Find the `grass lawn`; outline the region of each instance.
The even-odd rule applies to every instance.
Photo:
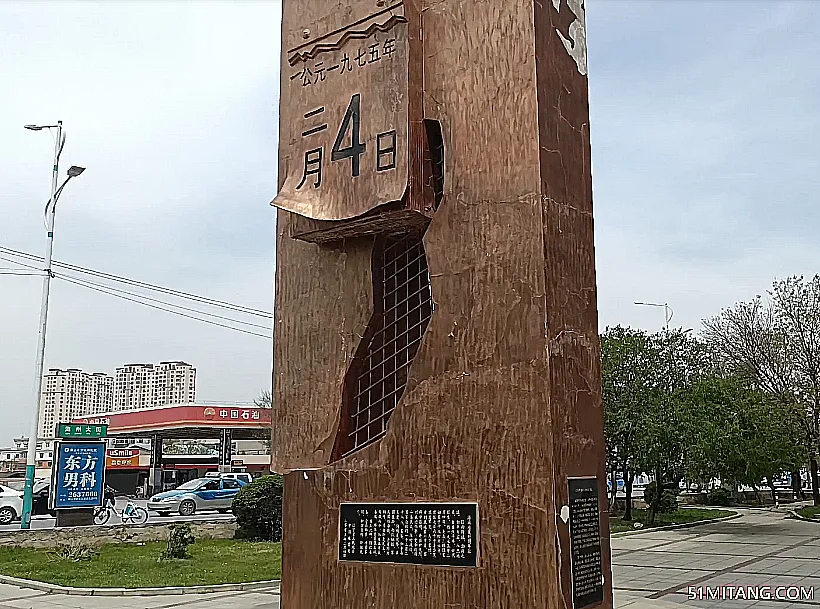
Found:
[[[797,511],[798,514],[805,518],[820,519],[820,506],[816,507],[804,507]]]
[[[683,524],[703,520],[715,519],[734,515],[736,512],[725,510],[686,508],[682,508],[673,513],[656,515],[655,527],[676,524]],[[632,509],[633,521],[623,521],[621,517],[610,517],[610,528],[612,533],[635,530],[634,523],[639,522],[643,524],[644,530],[649,527],[649,511],[644,509]]]
[[[144,545],[128,544],[102,546],[97,556],[87,561],[73,562],[54,558],[48,550],[0,547],[0,574],[74,587],[149,587],[182,586],[234,583],[279,579],[281,575],[281,543],[258,543],[236,540],[197,540],[190,548],[191,558],[185,560],[157,561],[166,542],[148,543]]]

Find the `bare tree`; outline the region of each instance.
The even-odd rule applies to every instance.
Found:
[[[807,281],[802,277],[791,277],[774,283],[771,294],[778,317],[792,346],[792,361],[796,375],[795,392],[801,404],[805,404],[807,411],[805,422],[805,433],[810,442],[807,447],[809,451],[813,499],[815,505],[820,505],[820,483],[818,471],[818,449],[820,445],[820,276],[815,275],[812,279]]]
[[[772,303],[765,302],[758,296],[751,301],[738,303],[732,307],[722,310],[720,314],[704,321],[703,335],[715,359],[716,365],[724,371],[746,379],[762,390],[779,397],[791,396],[795,382],[791,353],[785,332],[780,323]]]
[[[785,408],[798,402],[806,411],[799,433],[809,455],[812,474],[812,493],[815,504],[820,505],[820,483],[817,472],[820,412],[820,277],[806,284],[800,276],[773,283],[770,301],[765,301],[759,296],[748,302],[741,302],[704,321],[704,336],[719,366],[726,371],[744,378],[758,388],[773,395]],[[799,476],[793,471],[793,479],[799,482]]]
[[[263,389],[258,397],[254,401],[255,406],[259,408],[268,409],[272,409],[272,391],[265,389]],[[260,440],[270,454],[271,444],[271,439],[270,434],[265,438]]]
[[[265,408],[267,409],[272,408],[272,398],[270,390],[265,389],[261,391],[260,395],[254,401],[255,406],[259,408]]]

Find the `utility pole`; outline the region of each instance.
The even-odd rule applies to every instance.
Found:
[[[21,529],[30,529],[33,488],[35,475],[38,432],[42,394],[43,373],[49,298],[52,273],[52,257],[55,216],[57,200],[63,188],[70,179],[81,174],[85,168],[73,166],[69,169],[67,179],[58,190],[59,159],[65,140],[61,120],[55,125],[26,125],[25,128],[34,131],[40,131],[44,129],[57,129],[52,174],[51,197],[46,208],[46,227],[47,231],[45,263],[40,313],[37,352],[35,368],[35,387],[34,406],[28,443],[23,512],[21,516]]]

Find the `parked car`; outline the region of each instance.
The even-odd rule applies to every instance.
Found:
[[[0,525],[7,525],[12,523],[20,518],[23,510],[23,493],[7,486],[0,486]]]
[[[236,479],[220,477],[206,477],[192,480],[181,485],[175,489],[154,495],[148,502],[147,508],[151,511],[157,512],[160,516],[168,516],[172,512],[177,512],[183,516],[189,516],[200,510],[216,510],[223,514],[231,508],[233,499],[245,483]]]
[[[50,481],[46,479],[42,480],[35,480],[33,489],[32,506],[32,516],[41,516],[46,515],[56,517],[56,512],[49,507],[50,489]]]

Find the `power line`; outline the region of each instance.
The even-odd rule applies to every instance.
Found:
[[[147,303],[136,299],[138,298],[197,313],[203,315],[254,327],[268,329],[267,326],[242,321],[170,303],[132,292],[127,291],[63,274],[54,274],[53,276],[77,285],[152,308],[167,312],[198,321],[241,332],[270,339],[271,335],[254,332],[186,314],[170,309]],[[2,256],[0,259],[5,260],[24,267],[35,269],[36,273],[25,271],[4,273],[0,274],[12,274],[41,275],[44,271],[35,266]],[[36,259],[40,257],[28,255],[30,257]],[[128,295],[136,297],[131,299]]]
[[[0,260],[2,260],[25,267],[37,270],[44,273],[44,270],[32,265],[24,263],[8,257],[0,256]]]
[[[0,275],[8,275],[31,276],[36,276],[44,274],[41,270],[41,272],[26,271],[12,269],[0,268]]]
[[[273,315],[269,312],[193,294],[112,274],[54,260],[53,265],[69,270],[86,274],[121,283],[155,291],[182,298],[251,315],[272,319]],[[10,248],[0,246],[0,251],[32,260],[43,261],[42,257]],[[6,260],[23,264],[16,261],[0,257]]]
[[[187,318],[217,326],[244,333],[269,339],[273,337],[268,334],[263,334],[235,327],[209,320],[200,318],[163,307],[145,302],[140,301],[136,299],[121,295],[103,288],[89,285],[65,276],[59,276],[63,280],[75,284],[82,287],[103,293],[148,307],[160,310]]]
[[[77,283],[78,285],[87,284],[87,287],[96,287],[101,288],[152,302],[214,318],[263,329],[268,330],[268,326],[248,322],[195,309],[156,299],[137,293],[119,289],[99,283],[60,273],[55,273],[53,276],[60,279],[71,279],[73,283]]]

